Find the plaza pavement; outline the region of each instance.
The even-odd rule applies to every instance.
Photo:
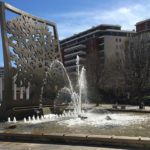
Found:
[[[86,146],[70,145],[55,144],[51,144],[35,143],[19,142],[8,142],[0,141],[0,150],[131,150],[131,149],[125,148],[121,148],[105,147],[98,147]],[[144,149],[139,149],[135,148],[137,149],[132,149],[133,150],[142,150]]]
[[[145,112],[143,111],[150,112],[150,106],[145,106],[145,109],[141,109],[143,110],[139,109],[139,106],[128,105],[124,105],[126,106],[126,109],[124,110],[131,111],[129,110],[137,112],[135,111],[140,111],[143,112],[141,111]],[[114,104],[100,104],[99,107],[100,108],[111,110],[112,109],[112,110],[116,110],[117,112],[117,110],[112,108],[112,107]],[[90,108],[89,109],[97,106],[94,104],[83,104],[82,107],[86,109],[86,108]],[[119,111],[120,109],[121,111],[121,106],[124,104],[120,104],[119,106],[119,103],[117,107]]]
[[[145,106],[145,109],[141,110],[139,108],[139,106],[128,105],[124,105],[126,106],[126,110],[131,110],[140,111],[150,111],[150,106]],[[112,105],[114,104],[100,104],[100,108],[101,107],[105,109],[112,109]],[[118,109],[119,108],[123,105],[118,105]]]

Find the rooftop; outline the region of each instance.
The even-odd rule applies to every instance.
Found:
[[[145,22],[150,21],[150,18],[146,19],[142,21],[137,22],[135,25],[135,26],[141,24]]]
[[[59,42],[66,42],[64,41],[69,40],[73,38],[79,37],[80,35],[87,34],[89,32],[91,32],[97,29],[101,29],[100,28],[104,30],[108,29],[112,29],[109,27],[111,27],[116,30],[121,30],[121,26],[119,25],[103,24],[97,26],[95,26],[91,28],[79,33],[64,39]]]

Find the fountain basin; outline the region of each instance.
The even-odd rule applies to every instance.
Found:
[[[28,122],[28,118],[25,124],[23,121],[16,121],[17,127],[11,131],[16,132],[20,132],[49,133],[72,134],[81,134],[102,135],[106,135],[127,136],[137,136],[150,137],[150,118],[149,114],[133,113],[108,113],[104,114],[94,113],[86,113],[82,116],[87,116],[87,118],[86,119],[82,119],[76,115],[72,114],[71,112],[69,116],[66,112],[66,115],[54,115],[49,118],[50,117],[48,117],[44,119],[37,119]],[[7,130],[3,128],[3,124],[8,124],[6,123],[1,123],[0,126],[0,130],[3,131],[10,131],[9,129]],[[107,119],[109,115],[111,119]]]

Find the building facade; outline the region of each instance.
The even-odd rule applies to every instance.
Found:
[[[147,19],[136,23],[135,25],[136,27],[136,31],[137,33],[150,31],[150,19]]]
[[[121,26],[117,25],[112,25],[102,24],[87,30],[80,33],[67,38],[60,41],[60,46],[62,54],[62,57],[63,63],[66,68],[68,72],[75,72],[76,68],[76,56],[78,55],[80,58],[80,63],[83,64],[84,64],[87,57],[90,53],[98,53],[100,57],[102,64],[106,64],[108,58],[109,59],[114,55],[116,51],[120,51],[121,50],[125,40],[126,40],[127,36],[131,36],[129,35],[136,33],[133,31],[127,31],[121,30]]]

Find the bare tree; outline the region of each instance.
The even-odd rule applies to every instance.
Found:
[[[122,45],[122,49],[119,50],[121,51],[116,51],[115,56],[110,58],[106,60],[107,64],[104,64],[102,68],[99,56],[95,53],[94,55],[94,53],[88,56],[87,70],[88,74],[88,80],[90,84],[109,93],[112,92],[116,98],[122,96],[128,98],[132,96],[132,99],[136,99],[139,104],[141,104],[146,91],[150,88],[150,34],[148,33],[143,33],[139,34],[136,34],[129,37],[127,39],[124,45]]]
[[[104,60],[102,56],[97,52],[93,53],[91,53],[87,56],[87,60],[86,64],[88,77],[90,84],[94,85],[92,86],[96,86],[98,87],[101,81],[102,73],[103,75],[104,65]]]
[[[101,82],[102,84],[102,79],[104,68],[104,58],[99,52],[95,51],[96,52],[89,53],[86,60],[88,61],[86,61],[87,75],[88,84],[89,94],[89,99],[91,99],[91,100],[96,102],[97,104],[100,103],[100,91],[99,93],[100,87]]]
[[[107,58],[106,56],[105,60],[105,64],[104,67],[103,76],[101,78],[101,84],[99,85],[101,89],[103,89],[104,92],[107,93],[107,98],[109,101],[110,102],[116,102],[118,103],[119,98],[124,95],[124,78],[122,70],[122,60],[121,56],[123,56],[122,51],[117,51],[113,53],[115,54]]]
[[[115,57],[109,58],[107,61],[107,65],[105,65],[103,77],[103,86],[104,90],[109,91],[107,92],[112,91],[117,98],[121,95],[125,95],[129,97],[131,97],[128,95],[132,95],[132,98],[136,98],[139,103],[139,105],[142,101],[145,91],[150,88],[150,59],[150,34],[148,33],[144,33],[140,34],[137,34],[129,37],[126,41],[124,47],[122,44],[122,48],[118,53],[116,50]]]
[[[148,33],[144,33],[140,34],[137,34],[131,37],[130,36],[126,42],[124,52],[124,56],[120,56],[121,60],[120,66],[121,64],[121,70],[123,74],[124,78],[125,85],[126,91],[127,91],[133,94],[137,99],[140,104],[141,102],[145,91],[150,88],[149,80],[150,78],[150,34]]]

